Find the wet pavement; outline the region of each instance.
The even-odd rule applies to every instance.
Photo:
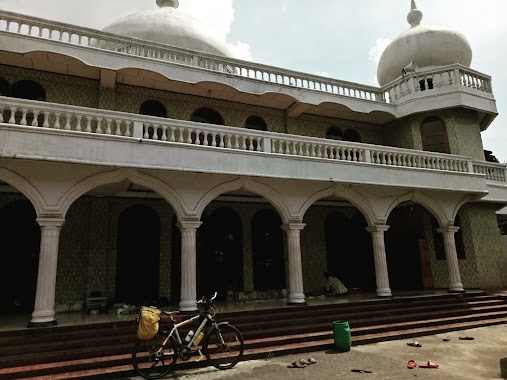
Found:
[[[353,347],[350,352],[338,353],[332,350],[268,358],[261,360],[253,360],[239,363],[234,369],[222,371],[209,367],[193,370],[177,371],[167,375],[164,379],[183,380],[208,380],[235,379],[248,380],[252,379],[267,380],[319,380],[342,379],[388,379],[399,380],[416,379],[420,380],[433,379],[451,380],[466,379],[507,379],[507,324],[496,325],[496,326],[465,330],[410,339],[397,340]],[[408,360],[414,360],[418,365],[430,361],[439,365],[438,369],[419,368],[407,369]],[[302,368],[287,368],[292,362],[313,357],[318,362]],[[406,345],[415,340],[420,343],[422,347],[413,347]],[[474,337],[474,340],[460,340],[459,337]],[[372,373],[355,372],[351,370],[366,370]],[[140,380],[140,377],[130,377],[130,379]],[[448,342],[443,340],[450,337]]]

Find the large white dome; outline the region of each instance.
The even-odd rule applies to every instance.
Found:
[[[419,25],[422,18],[422,14],[417,8],[414,0],[412,0],[412,8],[406,19],[410,23],[411,28],[396,38],[387,46],[380,59],[377,69],[377,80],[381,86],[387,84],[401,76],[402,69],[412,61],[416,64],[419,69],[435,67],[458,63],[470,68],[472,57],[472,50],[466,38],[461,33],[442,27],[434,27]]]
[[[158,9],[140,12],[129,15],[115,22],[103,29],[104,31],[124,36],[137,38],[156,42],[178,47],[188,49],[225,56],[231,56],[226,44],[211,36],[204,29],[198,20],[178,10],[178,0],[157,0]]]

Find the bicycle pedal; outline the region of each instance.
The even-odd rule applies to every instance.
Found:
[[[200,356],[197,358],[196,358],[195,362],[198,362],[204,358],[204,357],[200,349],[199,348],[198,352]]]

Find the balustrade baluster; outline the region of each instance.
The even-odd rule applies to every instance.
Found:
[[[105,133],[107,135],[111,135],[111,127],[112,119],[108,118],[105,119],[106,124],[106,128]],[[155,138],[156,131],[154,126],[154,136]]]
[[[171,142],[175,142],[175,132],[174,134],[175,127],[171,126],[169,128],[169,136],[168,140]]]
[[[219,140],[219,142],[218,147],[223,148],[225,147],[225,140],[224,142],[225,134],[222,132],[218,134]]]
[[[239,135],[234,134],[233,136],[234,138],[234,143],[233,148],[235,149],[239,149],[240,147],[240,139]]]
[[[26,126],[27,124],[27,120],[26,118],[28,110],[22,108],[21,110],[20,108],[21,115],[21,119],[19,124],[23,126]]]
[[[148,129],[149,131],[150,124],[146,123],[143,123],[144,127],[144,131],[143,138],[145,139],[149,139],[149,134]]]
[[[41,111],[42,118],[43,120],[42,127],[47,128],[49,128],[49,117],[50,113],[49,112]]]
[[[56,129],[61,129],[60,122],[61,113],[57,112],[55,112],[55,122],[53,128]]]
[[[67,113],[65,113],[64,116],[65,124],[64,122],[63,130],[71,130],[70,119],[71,119],[71,115]]]

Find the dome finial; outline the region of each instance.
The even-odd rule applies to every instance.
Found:
[[[162,8],[163,7],[167,7],[178,8],[179,4],[179,1],[177,0],[156,0],[158,6]]]
[[[411,28],[418,26],[419,26],[423,16],[421,11],[417,9],[416,5],[415,0],[411,0],[411,11],[408,13],[407,18],[408,23],[411,25]]]

